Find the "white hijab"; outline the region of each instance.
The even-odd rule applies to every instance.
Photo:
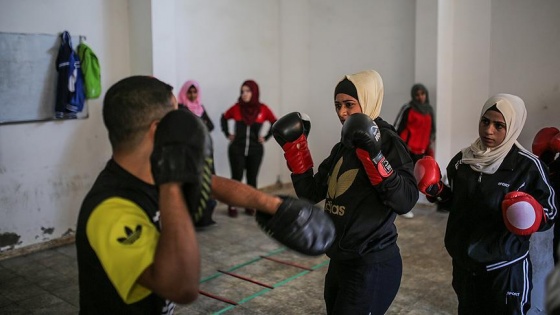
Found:
[[[358,100],[364,114],[368,115],[372,120],[377,118],[381,111],[384,92],[383,83],[382,79],[379,73],[373,70],[366,70],[357,73],[345,76],[345,78],[352,82],[356,88],[358,96]]]
[[[479,138],[467,148],[462,149],[462,162],[469,165],[473,170],[487,174],[491,174],[495,173],[508,153],[515,143],[520,149],[525,149],[516,141],[523,128],[527,114],[524,101],[517,96],[509,94],[496,94],[488,99],[481,110],[480,118],[484,115],[489,108],[495,105],[500,112],[504,117],[506,125],[506,135],[504,141],[496,147],[487,149]]]

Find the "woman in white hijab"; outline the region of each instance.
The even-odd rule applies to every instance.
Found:
[[[526,314],[529,309],[532,286],[531,265],[529,254],[530,237],[532,233],[549,229],[556,218],[557,210],[554,192],[550,184],[545,166],[537,157],[523,148],[517,141],[526,120],[526,109],[522,99],[512,94],[496,94],[488,99],[482,109],[478,125],[479,137],[474,143],[460,151],[448,164],[447,171],[450,187],[445,186],[440,182],[435,185],[439,188],[422,189],[428,185],[419,185],[420,191],[432,197],[439,197],[450,209],[445,238],[445,246],[452,259],[453,267],[453,277],[452,284],[458,298],[458,314]],[[415,172],[426,165],[424,159],[416,165]]]

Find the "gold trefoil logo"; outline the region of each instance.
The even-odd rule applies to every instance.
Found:
[[[351,169],[345,172],[339,176],[340,168],[343,162],[343,157],[341,157],[336,164],[329,179],[327,197],[331,199],[326,202],[325,207],[325,211],[329,212],[329,213],[341,216],[345,215],[345,206],[336,205],[331,202],[342,195],[347,191],[354,181],[358,172],[358,169]]]

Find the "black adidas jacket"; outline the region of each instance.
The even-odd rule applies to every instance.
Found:
[[[451,160],[447,168],[447,173],[453,194],[450,203],[450,209],[445,238],[445,245],[448,252],[454,260],[468,270],[485,270],[490,271],[510,265],[528,256],[530,236],[519,236],[509,232],[503,221],[501,209],[501,203],[508,192],[515,191],[523,191],[534,197],[544,208],[545,218],[542,222],[539,231],[550,229],[556,219],[557,209],[554,191],[550,185],[546,167],[536,156],[514,145],[505,158],[498,170],[493,174],[484,174],[473,170],[469,165],[461,163],[462,153],[460,152]]]
[[[380,129],[382,145],[382,151],[394,170],[393,174],[377,186],[373,187],[354,149],[345,148],[340,141],[332,150],[330,156],[319,165],[317,172],[314,176],[312,169],[303,174],[292,174],[292,180],[298,197],[310,200],[315,203],[325,200],[325,211],[329,213],[336,227],[337,235],[334,244],[326,254],[332,259],[342,260],[363,258],[367,261],[378,262],[392,258],[400,252],[397,246],[397,231],[394,222],[396,215],[408,212],[418,200],[418,192],[413,172],[413,164],[405,144],[397,134],[392,126],[380,118],[375,120]]]

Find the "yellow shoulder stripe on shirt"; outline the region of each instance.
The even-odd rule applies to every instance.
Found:
[[[118,197],[112,197],[104,201],[94,209],[87,223],[86,232],[89,242],[100,261],[107,276],[125,303],[134,303],[148,296],[152,292],[138,284],[137,280],[144,270],[153,263],[156,247],[159,237],[159,232],[145,212],[136,204],[129,200]]]

